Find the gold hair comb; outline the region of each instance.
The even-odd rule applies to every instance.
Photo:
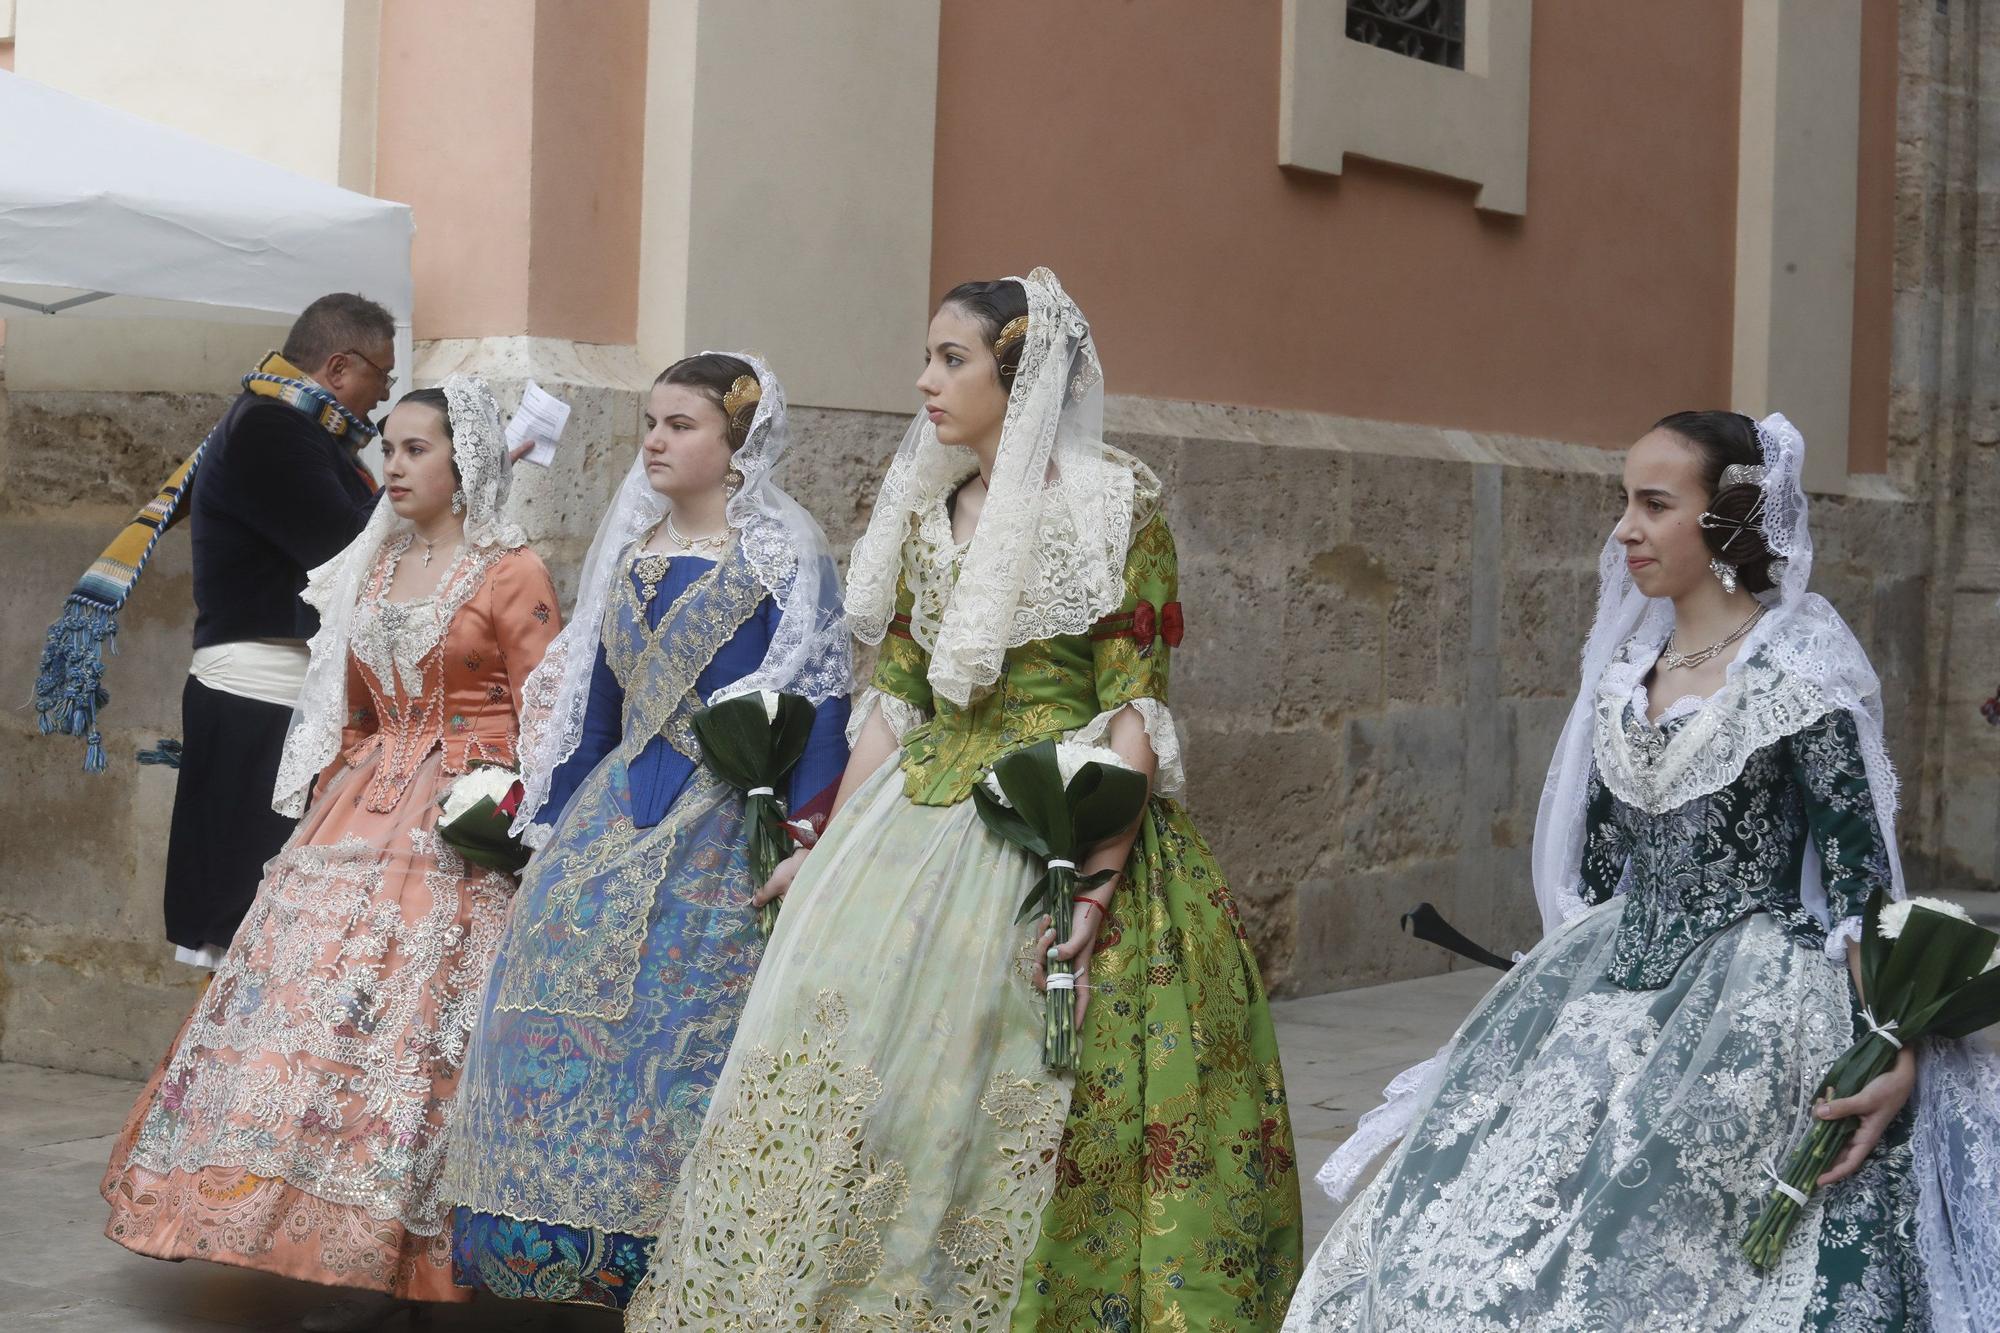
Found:
[[[995,341],[993,348],[996,358],[1004,355],[1011,347],[1025,336],[1029,326],[1028,316],[1024,315],[1014,318],[1002,328]]]
[[[745,374],[737,378],[724,396],[722,405],[727,419],[733,424],[745,408],[752,408],[761,401],[761,387],[757,378]]]

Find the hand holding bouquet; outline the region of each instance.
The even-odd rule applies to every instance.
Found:
[[[1105,870],[1078,881],[1077,860],[1091,848],[1127,829],[1142,813],[1148,792],[1148,780],[1110,749],[1045,741],[1001,758],[973,794],[980,818],[995,835],[1035,857],[1046,867],[1022,903],[1017,922],[1044,911],[1064,930],[1071,919],[1077,893],[1107,882],[1116,872]],[[1048,954],[1044,1061],[1051,1071],[1075,1072],[1075,1004],[1067,1002],[1076,984],[1072,968],[1051,949]]]
[[[723,782],[745,793],[749,867],[754,885],[761,888],[790,851],[791,836],[786,827],[784,803],[776,794],[777,786],[803,756],[816,712],[814,704],[800,696],[772,691],[760,691],[717,702],[693,714],[692,723],[706,763]],[[781,902],[775,898],[759,909],[759,924],[766,939],[773,933]]]
[[[497,766],[476,766],[459,778],[438,798],[441,812],[437,825],[437,834],[468,863],[517,874],[531,856],[529,850],[509,831],[525,791],[516,771]]]
[[[1878,888],[1864,915],[1859,963],[1860,985],[1865,1004],[1861,1018],[1870,1031],[1840,1057],[1820,1082],[1833,1100],[1851,1098],[1893,1065],[1903,1049],[1923,1037],[1961,1038],[2000,1020],[2000,935],[1977,924],[1955,903],[1925,898],[1889,902]],[[1779,1175],[1768,1203],[1743,1242],[1743,1252],[1758,1268],[1774,1267],[1812,1192],[1855,1132],[1857,1119],[1816,1120]]]

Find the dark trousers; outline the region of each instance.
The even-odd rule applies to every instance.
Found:
[[[168,849],[164,903],[166,933],[171,943],[192,949],[229,944],[254,898],[266,862],[282,848],[295,823],[272,809],[273,790],[291,711],[287,708],[210,689],[189,675],[184,688],[182,706],[183,746]]]

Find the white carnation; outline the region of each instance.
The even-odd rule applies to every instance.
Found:
[[[444,821],[449,824],[461,817],[482,799],[491,799],[496,805],[503,801],[519,777],[513,770],[493,766],[484,766],[473,769],[456,780],[446,793],[442,803]]]
[[[1066,789],[1083,766],[1093,762],[1116,768],[1128,769],[1132,766],[1116,751],[1107,747],[1067,742],[1057,744],[1057,762],[1062,781]]]
[[[1913,908],[1919,907],[1972,924],[1974,920],[1967,911],[1956,903],[1936,898],[1916,897],[1885,904],[1878,918],[1878,932],[1883,938],[1892,939],[1899,937]]]

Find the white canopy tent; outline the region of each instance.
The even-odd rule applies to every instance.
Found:
[[[332,291],[353,291],[382,303],[397,320],[396,357],[407,383],[410,348],[412,218],[410,208],[317,181],[114,109],[0,70],[0,318],[182,319],[287,326],[310,301]]]

